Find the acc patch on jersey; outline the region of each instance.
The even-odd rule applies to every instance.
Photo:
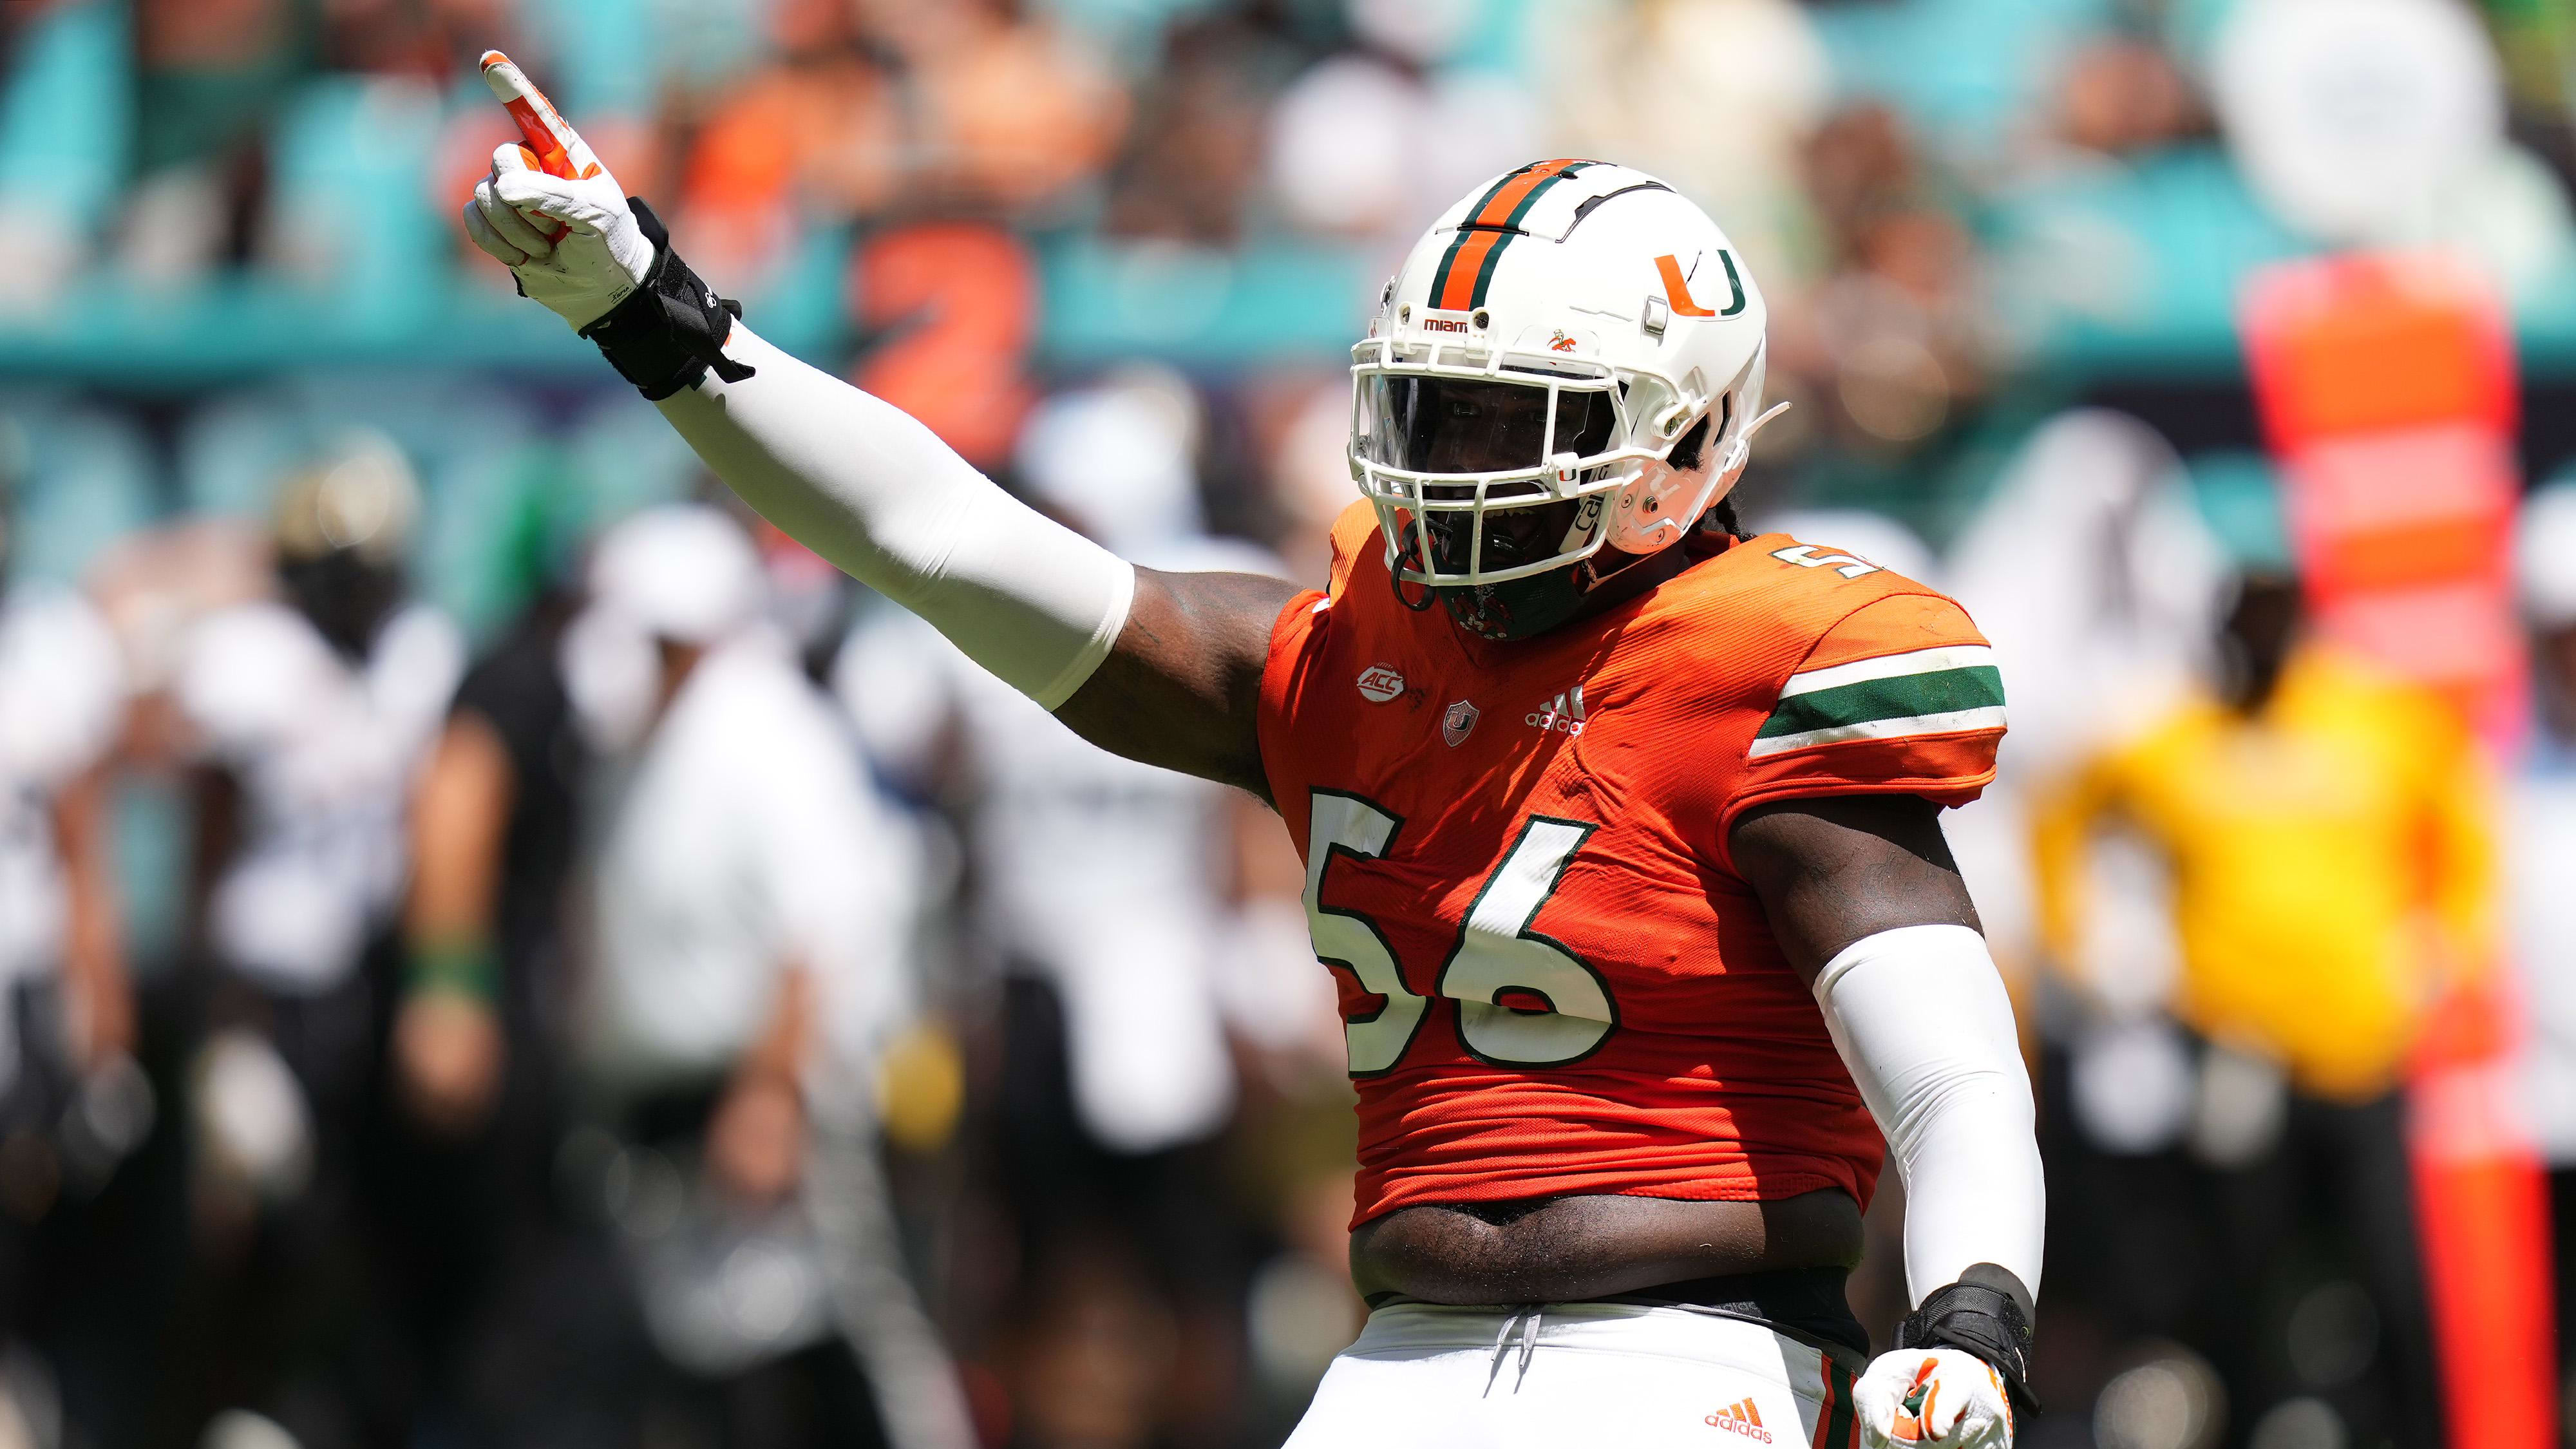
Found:
[[[1362,695],[1373,703],[1386,703],[1398,698],[1405,692],[1406,682],[1402,674],[1391,666],[1378,664],[1362,672],[1357,681],[1357,688]]]

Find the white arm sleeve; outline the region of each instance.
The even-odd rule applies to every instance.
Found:
[[[1134,569],[1107,551],[1012,499],[909,415],[784,353],[736,322],[726,345],[728,354],[756,368],[756,376],[730,384],[711,375],[657,405],[704,461],[759,512],[843,570],[929,621],[979,664],[1051,710],[1064,702],[1108,655],[1133,603]]]
[[[2008,997],[1981,935],[1960,925],[1920,925],[1880,932],[1849,945],[1822,968],[1813,987],[1832,1037],[1890,1147],[1906,1192],[1905,1252],[1910,1301],[1914,1305],[1979,1262],[2010,1270],[2036,1296],[2040,1282],[2046,1192],[2035,1137],[2035,1107]]]

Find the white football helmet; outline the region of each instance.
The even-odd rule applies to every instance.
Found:
[[[1377,511],[1397,579],[1505,605],[1480,624],[1458,594],[1441,595],[1471,629],[1510,638],[1548,627],[1615,566],[1596,554],[1651,555],[1678,543],[1740,476],[1758,426],[1765,367],[1765,307],[1753,280],[1720,228],[1699,208],[1650,175],[1616,164],[1563,159],[1536,162],[1494,178],[1449,209],[1407,255],[1354,357],[1354,407],[1349,456],[1354,478]],[[1516,610],[1493,586],[1565,570],[1566,600]],[[1673,449],[1707,418],[1707,448],[1674,462]]]

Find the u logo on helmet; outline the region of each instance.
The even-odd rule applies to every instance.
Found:
[[[1676,316],[1708,318],[1713,317],[1732,317],[1742,312],[1748,304],[1741,278],[1729,253],[1721,249],[1717,254],[1724,266],[1732,292],[1732,301],[1723,311],[1713,311],[1698,304],[1690,292],[1687,280],[1680,268],[1677,256],[1669,254],[1655,258],[1660,277],[1666,289],[1669,305]]]

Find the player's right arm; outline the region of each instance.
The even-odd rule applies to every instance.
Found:
[[[1296,590],[1284,581],[1241,575],[1169,574],[1136,568],[1008,496],[908,414],[791,357],[756,336],[676,257],[658,223],[593,162],[582,176],[550,174],[539,163],[589,153],[543,98],[512,108],[531,144],[502,146],[464,215],[476,244],[512,268],[523,292],[554,309],[654,403],[711,468],[763,515],[862,582],[925,618],[978,663],[1036,700],[1093,743],[1131,758],[1258,791],[1264,787],[1254,718],[1272,623]],[[486,57],[496,91],[533,95],[504,59]]]

